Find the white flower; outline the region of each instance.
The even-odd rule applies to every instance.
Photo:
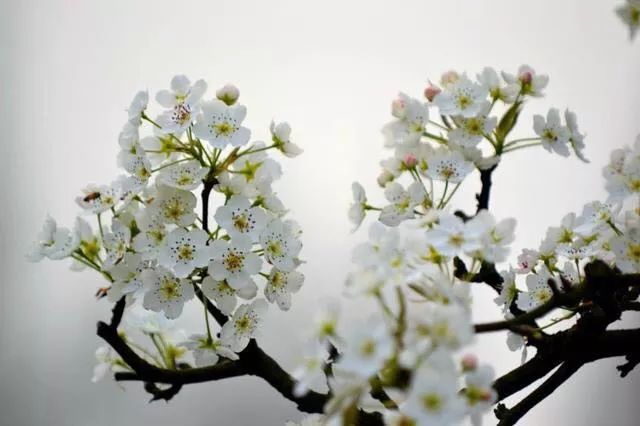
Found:
[[[501,290],[499,296],[494,299],[495,303],[503,307],[503,311],[506,313],[507,312],[518,295],[518,290],[516,286],[515,271],[510,267],[508,271],[501,271],[500,274],[503,280]]]
[[[491,134],[497,123],[497,117],[488,117],[490,104],[486,104],[478,115],[467,118],[462,117],[454,120],[457,126],[448,132],[449,139],[450,141],[463,147],[474,147],[482,140],[484,136]]]
[[[365,191],[361,184],[357,182],[352,182],[352,190],[353,202],[350,206],[348,215],[350,220],[354,226],[353,227],[352,232],[358,229],[365,217],[366,213],[366,206],[367,200]]]
[[[383,367],[385,363],[392,355],[394,348],[394,343],[393,338],[389,333],[387,325],[380,318],[373,318],[360,326],[356,326],[352,327],[345,340],[345,346],[336,367],[364,378],[371,377]]]
[[[304,281],[304,275],[297,271],[283,272],[274,267],[271,271],[267,279],[267,283],[264,290],[264,294],[267,300],[271,303],[277,303],[277,304],[281,310],[285,311],[289,310],[291,303],[291,294],[297,292],[301,287]]]
[[[569,147],[568,145],[571,134],[570,130],[565,126],[561,125],[559,110],[552,108],[548,111],[546,121],[542,115],[535,115],[533,119],[534,123],[533,127],[535,132],[541,139],[542,146],[549,152],[555,152],[565,157],[569,156]]]
[[[190,192],[166,186],[160,186],[158,190],[158,195],[149,208],[152,210],[151,214],[157,214],[160,219],[165,223],[170,223],[184,227],[191,225],[195,220],[196,216],[193,210],[197,204],[197,200],[194,194]]]
[[[110,301],[115,302],[119,300],[122,296],[133,294],[142,289],[143,283],[140,274],[148,267],[147,263],[142,260],[142,256],[138,253],[126,252],[121,261],[111,268],[110,273],[114,280],[107,294]]]
[[[467,224],[467,228],[474,229],[474,234],[479,235],[482,247],[474,253],[474,257],[494,263],[505,262],[509,253],[509,245],[515,240],[515,236],[514,232],[516,224],[516,220],[512,218],[507,219],[497,222],[491,213],[486,210],[482,210]]]
[[[486,66],[481,73],[476,76],[480,84],[484,86],[489,92],[490,96],[495,100],[501,100],[506,103],[513,103],[519,90],[513,86],[507,86],[503,85],[499,76],[495,69]]]
[[[295,380],[293,394],[299,397],[305,395],[311,389],[326,388],[326,376],[324,372],[324,368],[329,359],[329,354],[324,345],[312,341],[311,343],[304,346],[299,366],[292,371],[292,376]]]
[[[517,266],[518,266],[516,270],[518,274],[526,274],[530,272],[535,268],[537,264],[540,259],[540,253],[537,251],[529,249],[524,249],[522,253],[518,256],[517,260],[518,260]]]
[[[125,321],[128,326],[136,329],[148,334],[160,334],[165,335],[175,329],[175,321],[167,318],[165,315],[160,312],[149,311],[139,304],[135,303],[126,309]]]
[[[27,255],[27,259],[34,262],[40,261],[44,257],[54,260],[59,260],[70,256],[78,247],[80,243],[78,234],[75,232],[71,232],[66,228],[58,228],[55,220],[51,217],[47,215],[44,225],[30,251]]]
[[[284,426],[328,426],[323,416],[316,414],[306,415],[299,423],[291,421],[286,422]]]
[[[420,204],[424,201],[426,194],[423,188],[419,182],[414,182],[405,190],[398,182],[392,182],[386,185],[384,193],[386,198],[391,204],[384,207],[380,214],[379,221],[388,226],[396,226],[406,219],[414,218],[414,207]]]
[[[290,225],[276,218],[270,222],[260,235],[259,241],[264,251],[264,256],[267,261],[280,270],[286,272],[291,271],[297,267],[299,263],[297,257],[302,247],[302,244]]]
[[[439,94],[434,98],[434,102],[439,109],[441,114],[446,115],[455,116],[459,115],[466,118],[474,117],[480,113],[485,107],[488,92],[486,88],[478,84],[473,82],[465,75],[463,75],[450,85],[446,86],[444,91]]]
[[[251,275],[257,274],[260,270],[262,261],[255,253],[251,252],[252,243],[249,237],[241,235],[234,238],[230,241],[217,240],[210,244],[210,254],[212,258],[208,267],[208,272],[211,277],[216,280],[226,280],[231,287],[235,289],[241,289],[245,287],[254,285]]]
[[[274,160],[268,157],[266,152],[262,150],[266,145],[262,142],[257,142],[253,144],[251,149],[256,151],[243,156],[237,160],[232,165],[232,169],[234,173],[238,174],[248,183],[253,183],[257,185],[263,181],[272,182],[282,176],[282,171],[280,165]]]
[[[482,247],[480,240],[480,234],[477,228],[465,222],[460,218],[452,214],[444,214],[440,216],[439,223],[427,232],[427,241],[443,254],[452,257],[464,253],[470,254]]]
[[[629,28],[629,35],[630,39],[634,39],[640,27],[640,1],[636,0],[626,0],[625,4],[617,7],[615,11],[617,15]]]
[[[318,339],[321,342],[329,341],[337,347],[340,340],[339,340],[337,332],[338,323],[340,315],[340,308],[337,302],[327,301],[321,303],[320,308],[316,310],[314,317],[314,324],[313,333]]]
[[[466,161],[463,155],[459,151],[443,150],[438,150],[432,157],[428,159],[428,168],[426,171],[427,176],[434,180],[443,181],[451,183],[460,183],[474,168],[473,163]]]
[[[528,292],[523,292],[518,295],[516,303],[518,308],[524,311],[529,311],[549,301],[553,296],[553,292],[549,284],[550,279],[556,281],[545,266],[539,269],[537,273],[531,274],[526,277],[526,283]]]
[[[146,269],[141,275],[146,291],[143,301],[144,308],[158,312],[162,311],[167,318],[174,319],[178,317],[182,312],[184,303],[192,298],[194,294],[194,290],[190,281],[185,279],[180,279],[176,277],[168,270],[162,267],[158,267],[153,269]]]
[[[183,346],[191,350],[194,357],[196,367],[204,367],[217,364],[221,356],[228,359],[235,360],[240,359],[233,351],[218,340],[210,340],[207,336],[195,334],[197,335],[191,335],[188,341],[183,344]]]
[[[247,300],[252,299],[257,295],[257,286],[252,282],[248,285],[238,290],[236,290],[229,285],[226,281],[217,281],[208,276],[203,279],[201,288],[203,293],[209,298],[213,299],[217,307],[226,315],[231,315],[237,304],[237,296]]]
[[[569,142],[575,153],[577,157],[585,163],[589,163],[589,160],[587,160],[583,153],[585,146],[584,140],[585,136],[579,132],[577,121],[577,117],[575,113],[567,109],[566,109],[564,114],[567,127],[569,129],[570,135]]]
[[[466,386],[464,394],[466,398],[468,412],[471,418],[472,426],[480,426],[482,422],[482,415],[491,409],[497,398],[497,394],[493,387],[493,382],[495,374],[493,368],[489,366],[481,366],[465,375]]]
[[[131,124],[138,126],[141,122],[141,117],[148,105],[149,96],[147,91],[138,91],[132,100],[128,109],[128,119]]]
[[[510,74],[502,71],[502,76],[508,85],[508,90],[526,95],[537,97],[543,96],[542,92],[547,85],[549,80],[547,75],[538,75],[529,65],[523,65],[519,67],[517,75]]]
[[[173,161],[177,160],[179,148],[173,135],[163,133],[161,129],[154,127],[153,130],[154,135],[143,138],[139,142],[147,155],[152,165],[156,166],[166,160],[169,161]]]
[[[92,382],[95,383],[103,379],[107,373],[113,370],[116,366],[118,362],[122,362],[110,346],[102,346],[97,349],[95,353],[95,357],[98,362],[94,368],[93,373]]]
[[[76,202],[80,207],[89,212],[94,214],[98,214],[110,209],[112,207],[119,201],[120,195],[116,188],[112,186],[108,186],[104,185],[102,186],[88,185],[83,191],[84,195],[76,198]]]
[[[157,122],[166,133],[180,133],[190,126],[193,114],[196,110],[199,102],[207,87],[205,80],[198,80],[192,86],[189,79],[183,75],[176,75],[171,82],[171,90],[163,90],[157,93],[156,99],[161,106],[169,109],[158,117]]]
[[[396,101],[394,101],[394,115],[397,119],[384,126],[383,131],[386,146],[393,146],[396,144],[417,142],[422,136],[429,118],[428,109],[426,104],[408,96],[404,93],[400,93]]]
[[[136,218],[136,223],[140,232],[133,238],[132,246],[135,251],[143,254],[144,259],[152,259],[156,258],[160,248],[163,246],[168,232],[159,212],[155,212],[150,207],[142,210]]]
[[[208,247],[206,245],[208,238],[208,234],[204,231],[199,229],[195,229],[188,231],[183,228],[176,228],[167,235],[163,246],[159,249],[158,261],[160,265],[172,270],[177,277],[182,278],[186,277],[196,268],[206,266],[210,260]]]
[[[627,229],[624,235],[614,237],[611,241],[611,248],[615,256],[615,265],[624,273],[636,273],[640,271],[640,229],[637,228]]]
[[[303,150],[295,144],[290,141],[291,128],[289,124],[285,122],[283,122],[276,124],[273,120],[270,125],[270,131],[272,136],[272,140],[276,148],[282,152],[286,156],[292,158],[301,154]]]
[[[232,239],[238,236],[247,236],[253,242],[257,241],[260,234],[265,227],[267,220],[267,216],[263,209],[259,207],[252,207],[249,199],[243,196],[233,195],[226,204],[218,208],[214,216],[215,220],[229,235]]]
[[[112,221],[111,231],[104,234],[104,247],[106,251],[106,257],[103,263],[103,268],[108,270],[121,260],[125,254],[130,243],[131,235],[131,231],[121,220],[114,218]]]
[[[615,203],[604,203],[597,201],[585,204],[581,215],[577,220],[578,225],[575,228],[575,232],[583,236],[588,237],[601,230],[611,227],[614,223],[614,219],[621,209],[623,204]]]
[[[454,372],[425,367],[421,367],[414,376],[405,402],[401,404],[400,411],[415,419],[417,424],[433,426],[448,426],[459,423],[465,411],[465,403],[459,394],[458,381]]]
[[[227,346],[236,353],[242,351],[248,344],[250,339],[256,337],[262,317],[266,312],[268,308],[267,302],[263,299],[257,299],[250,304],[241,305],[235,312],[233,316],[223,325],[220,336],[223,344]]]
[[[228,106],[223,102],[219,100],[213,100],[202,104],[202,113],[198,115],[197,121],[193,129],[196,136],[210,142],[212,146],[219,148],[223,148],[230,144],[234,147],[238,147],[245,144],[249,141],[251,133],[246,127],[242,127],[242,122],[246,115],[246,107],[240,105]]]
[[[462,306],[456,305],[448,305],[430,304],[427,309],[423,309],[418,316],[415,312],[412,314],[413,318],[409,323],[409,329],[408,340],[413,350],[422,353],[426,350],[433,348],[443,347],[451,350],[455,350],[469,343],[473,337],[473,328],[470,321],[469,313]]]
[[[190,161],[163,168],[157,175],[157,182],[176,188],[189,191],[198,187],[209,171],[205,168],[201,167],[200,163],[196,160],[190,160]]]

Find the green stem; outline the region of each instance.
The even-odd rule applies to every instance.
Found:
[[[503,150],[502,153],[506,153],[515,151],[521,149],[542,145],[541,141],[536,143],[533,143],[515,146],[510,148],[506,149]]]
[[[182,158],[184,159],[177,160],[161,166],[151,170],[153,171],[151,172],[156,172],[163,169],[171,166],[177,164],[187,161],[191,161],[191,158]]]

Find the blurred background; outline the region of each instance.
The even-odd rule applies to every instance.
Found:
[[[529,103],[515,136],[531,136],[531,114],[544,113],[552,106],[576,110],[581,128],[586,134],[588,164],[550,154],[540,148],[520,151],[506,157],[495,174],[492,207],[497,217],[516,216],[518,237],[512,257],[525,247],[537,246],[548,226],[557,224],[564,214],[604,195],[601,171],[611,149],[632,143],[640,130],[640,40],[630,44],[625,28],[613,13],[616,1],[496,0],[489,2],[449,0],[375,1],[158,1],[2,0],[0,8],[0,161],[0,274],[0,424],[10,426],[51,425],[280,425],[301,418],[292,405],[257,378],[242,378],[185,387],[172,402],[147,404],[149,396],[135,383],[122,388],[109,380],[91,384],[95,350],[101,343],[95,335],[95,322],[109,316],[107,301],[96,302],[92,295],[102,283],[96,274],[69,272],[66,262],[28,264],[23,257],[48,212],[68,227],[79,210],[73,199],[87,183],[109,183],[116,175],[117,137],[133,94],[140,89],[158,90],[167,87],[174,73],[208,80],[211,92],[229,81],[237,85],[248,111],[247,122],[256,138],[266,138],[271,118],[292,123],[294,141],[306,150],[297,160],[282,160],[285,176],[275,187],[303,229],[306,283],[287,314],[271,309],[260,344],[290,370],[314,308],[323,297],[340,294],[354,245],[366,238],[366,227],[352,235],[346,215],[352,180],[363,182],[373,200],[382,198],[374,182],[384,154],[380,127],[390,119],[389,104],[399,89],[419,97],[427,82],[450,68],[475,74],[487,65],[514,72],[522,62],[551,77],[545,98]],[[523,425],[637,425],[640,370],[621,380],[615,369],[620,359],[588,365],[521,421]],[[502,374],[519,364],[520,353],[509,353],[503,333],[478,337],[475,350]],[[491,292],[481,287],[475,294],[476,320],[499,319]],[[457,206],[471,210],[479,185],[475,174],[464,184],[457,196]],[[624,319],[637,325],[638,316]],[[486,424],[496,423],[490,414]]]

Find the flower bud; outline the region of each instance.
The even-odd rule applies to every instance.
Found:
[[[441,83],[443,86],[447,86],[452,84],[459,80],[460,76],[459,75],[456,71],[452,70],[445,72],[441,77]]]
[[[441,89],[438,87],[434,85],[430,84],[426,89],[425,87],[424,94],[425,98],[429,101],[432,102],[436,96],[440,93],[441,93]]]
[[[530,84],[532,81],[532,72],[530,71],[523,71],[519,76],[519,80],[524,84]]]
[[[239,97],[239,91],[237,87],[231,84],[227,84],[221,88],[216,91],[216,97],[222,101],[226,104],[230,106],[236,103]]]
[[[392,115],[397,118],[402,119],[405,115],[405,111],[406,105],[405,101],[401,98],[397,98],[392,102],[391,111]]]
[[[416,157],[412,154],[407,154],[404,158],[403,162],[405,166],[409,169],[410,169],[414,168],[417,164],[418,162]]]
[[[462,369],[466,372],[475,370],[478,366],[478,359],[476,355],[472,354],[468,354],[464,355],[461,361]]]
[[[378,176],[377,181],[380,187],[385,187],[387,183],[391,182],[394,178],[393,174],[389,171],[385,169],[384,169],[380,175]]]

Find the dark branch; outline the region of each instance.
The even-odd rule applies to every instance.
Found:
[[[496,165],[486,170],[480,170],[481,185],[481,192],[476,195],[477,203],[477,213],[484,209],[488,211],[490,199],[490,195],[492,184],[492,175],[497,166]]]

